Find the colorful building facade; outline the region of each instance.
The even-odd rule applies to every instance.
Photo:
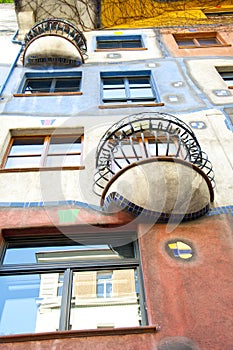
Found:
[[[9,42],[10,54],[1,60],[0,143],[1,165],[0,172],[1,282],[0,311],[0,349],[75,349],[108,349],[193,350],[229,350],[233,347],[232,334],[232,258],[232,200],[233,54],[232,5],[228,2],[206,4],[190,2],[123,1],[99,2],[55,4],[15,1],[18,30]]]

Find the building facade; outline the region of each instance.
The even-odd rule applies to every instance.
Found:
[[[1,244],[0,349],[73,349],[106,349],[195,350],[229,350],[233,349],[232,278],[233,257],[232,226],[232,203],[233,52],[232,3],[210,1],[208,7],[200,2],[130,1],[45,2],[14,1],[18,28],[12,37],[7,38],[10,48],[8,57],[0,60],[0,122],[0,212]]]

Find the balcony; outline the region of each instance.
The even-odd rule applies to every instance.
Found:
[[[23,66],[78,66],[85,62],[84,61],[87,49],[86,44],[86,40],[82,32],[69,22],[61,19],[46,19],[34,25],[26,35],[24,40],[25,42],[25,47],[23,55]]]
[[[172,115],[161,113],[141,113],[124,118],[112,126],[103,136],[98,146],[96,156],[96,171],[94,181],[94,192],[101,197],[100,203],[105,211],[125,210],[137,216],[152,218],[162,222],[173,220],[185,221],[197,218],[207,213],[214,198],[214,173],[210,162],[207,156],[202,150],[191,128],[182,121]]]

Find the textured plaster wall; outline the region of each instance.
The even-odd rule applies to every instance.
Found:
[[[232,280],[231,273],[233,266],[232,233],[232,217],[217,216],[219,217],[199,219],[193,222],[176,226],[156,225],[147,232],[142,225],[141,251],[148,310],[150,323],[157,323],[160,327],[160,332],[156,335],[160,339],[166,336],[173,337],[177,335],[187,337],[195,342],[200,350],[220,349],[229,350],[233,347],[232,334],[233,330],[232,319]],[[169,240],[180,240],[188,243],[193,249],[193,259],[189,261],[180,260],[168,255],[165,247]]]

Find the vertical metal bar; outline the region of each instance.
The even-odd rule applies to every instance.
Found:
[[[70,314],[71,302],[72,282],[72,277],[73,275],[71,269],[67,269],[64,273],[64,278],[62,296],[61,303],[60,318],[59,327],[59,331],[64,330],[69,330],[70,326]]]

